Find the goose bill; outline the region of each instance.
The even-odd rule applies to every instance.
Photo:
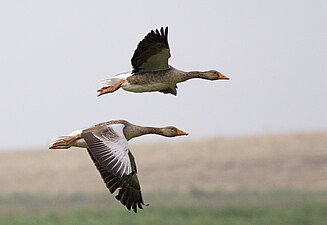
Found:
[[[231,78],[229,78],[223,74],[221,73],[219,73],[218,78],[219,79],[229,80]]]
[[[189,134],[181,130],[177,129],[177,134],[180,135],[187,135]]]

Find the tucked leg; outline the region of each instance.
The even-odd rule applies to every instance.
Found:
[[[53,143],[51,145],[49,148],[52,149],[67,149],[71,147],[74,142],[80,138],[81,138],[80,135],[75,135],[77,136],[67,136],[59,138]]]
[[[97,91],[100,93],[97,95],[99,96],[109,93],[111,93],[119,89],[121,86],[125,81],[126,80],[123,80],[121,81],[115,85],[113,86],[107,86],[103,87]]]

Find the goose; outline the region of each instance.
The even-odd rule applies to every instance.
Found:
[[[57,138],[49,147],[51,149],[67,149],[71,147],[75,147],[86,148],[92,160],[100,174],[103,180],[112,195],[118,188],[118,193],[115,197],[119,201],[129,210],[133,209],[136,214],[138,208],[143,209],[144,202],[142,197],[140,184],[137,175],[136,163],[128,145],[128,141],[133,138],[148,134],[155,134],[167,137],[173,137],[177,136],[188,135],[187,133],[173,126],[169,126],[161,128],[140,126],[132,124],[125,120],[112,120],[95,125],[89,128],[75,131],[68,135]]]
[[[209,80],[229,80],[229,78],[223,74],[215,70],[210,70],[201,72],[197,71],[186,72],[181,70],[176,69],[168,64],[168,60],[171,56],[168,41],[168,27],[165,28],[161,27],[160,32],[158,29],[150,31],[138,45],[131,60],[131,62],[133,69],[131,72],[119,74],[104,80],[103,81],[105,85],[100,89],[98,91],[98,96],[114,92],[120,88],[126,91],[139,93],[144,92],[160,92],[167,94],[177,95],[177,84],[193,78],[199,78]]]

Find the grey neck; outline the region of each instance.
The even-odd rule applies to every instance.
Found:
[[[178,77],[179,78],[177,83],[183,82],[188,80],[194,78],[206,79],[205,73],[204,72],[196,71],[192,71],[188,72],[180,71],[181,72]]]
[[[133,138],[148,134],[153,134],[162,135],[161,128],[149,127],[145,127],[134,125],[132,126],[125,127],[125,130],[124,130],[127,140],[129,140]]]

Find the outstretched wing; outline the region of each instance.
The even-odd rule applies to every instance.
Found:
[[[128,210],[133,209],[134,212],[137,212],[137,207],[143,209],[144,204],[137,175],[136,167],[135,164],[134,159],[131,153],[129,151],[130,158],[132,165],[133,170],[131,174],[120,177],[116,176],[112,173],[107,170],[97,161],[89,150],[88,151],[103,180],[110,192],[110,193],[114,193],[119,188],[118,194],[116,195],[116,199],[120,201],[124,205],[125,205]]]
[[[123,130],[125,125],[121,124],[112,124],[104,126],[98,127],[96,129],[88,129],[82,132],[82,137],[88,145],[88,151],[94,163],[101,175],[101,176],[110,192],[112,193],[119,189],[116,199],[118,200],[130,210],[131,208],[137,213],[137,207],[142,209],[142,205],[144,205],[140,189],[135,162],[133,157],[129,150],[127,141],[124,135]]]
[[[162,70],[169,69],[168,58],[171,56],[168,41],[168,27],[165,28],[161,27],[160,32],[157,28],[155,31],[153,30],[146,35],[142,41],[140,41],[135,51],[131,61],[133,68],[133,73],[138,72],[145,72]]]

